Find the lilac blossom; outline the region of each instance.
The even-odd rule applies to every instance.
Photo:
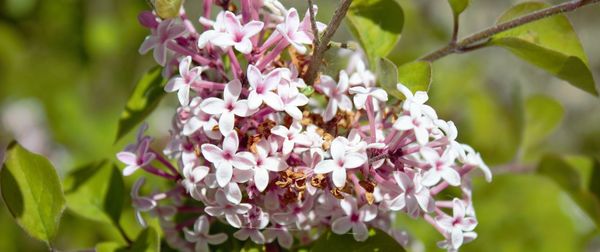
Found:
[[[223,140],[223,147],[220,148],[212,144],[203,144],[201,147],[204,158],[213,164],[216,170],[216,178],[219,185],[223,187],[230,182],[233,175],[233,168],[245,170],[250,169],[252,164],[242,153],[237,153],[239,145],[238,135],[234,132],[230,132]]]
[[[139,52],[143,54],[147,53],[149,50],[154,49],[153,56],[157,63],[163,66],[166,64],[167,60],[168,43],[181,36],[186,33],[185,27],[179,24],[173,19],[169,19],[160,22],[157,28],[152,30],[152,35],[147,36],[144,41],[139,48]]]
[[[377,210],[375,206],[367,204],[363,205],[359,208],[357,204],[356,199],[352,198],[346,198],[340,201],[340,205],[345,215],[334,220],[332,224],[332,232],[339,234],[344,234],[351,230],[352,230],[354,238],[358,241],[365,241],[368,237],[369,232],[365,222],[368,222],[374,219],[377,215]]]
[[[227,235],[223,233],[213,234],[209,234],[209,222],[208,218],[204,215],[203,215],[198,218],[194,224],[193,230],[188,229],[184,230],[185,239],[190,242],[195,243],[195,251],[202,252],[210,252],[208,244],[215,245],[221,244],[227,240]]]
[[[165,92],[173,92],[177,91],[178,98],[182,106],[183,105],[188,105],[189,101],[190,91],[192,84],[199,80],[200,80],[202,72],[207,68],[201,67],[196,67],[190,68],[192,60],[190,56],[186,56],[180,60],[179,68],[180,76],[172,78],[165,86]]]
[[[206,98],[200,105],[201,109],[206,113],[216,115],[220,115],[219,124],[219,129],[223,135],[226,135],[234,129],[235,119],[235,115],[242,117],[248,116],[250,111],[248,107],[248,101],[244,100],[238,100],[241,93],[241,83],[236,79],[227,84],[223,93],[223,99],[212,97]]]
[[[320,174],[332,173],[332,178],[333,182],[336,187],[342,187],[345,185],[347,176],[346,171],[348,169],[353,169],[358,167],[362,165],[367,161],[364,156],[354,152],[346,152],[347,147],[344,143],[343,137],[338,137],[331,142],[330,152],[332,159],[324,160],[319,163],[314,170],[315,173]]]
[[[321,77],[321,81],[318,87],[328,98],[328,104],[323,115],[324,121],[329,121],[337,114],[338,108],[343,110],[348,111],[352,110],[352,102],[346,93],[347,93],[349,86],[347,73],[344,71],[340,71],[339,77],[339,81],[337,83],[330,77],[325,75]]]

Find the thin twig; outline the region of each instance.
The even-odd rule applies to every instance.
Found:
[[[310,20],[311,24],[311,27],[314,39],[313,38],[313,43],[315,47],[318,47],[319,43],[319,39],[318,32],[317,28],[315,15],[313,7],[314,6],[312,0],[308,0]]]
[[[325,52],[328,48],[329,42],[335,33],[345,16],[353,0],[341,0],[338,6],[322,37],[321,38],[318,46],[314,49],[309,68],[304,78],[305,82],[309,85],[313,84],[316,77],[323,58]]]
[[[463,39],[456,43],[450,43],[446,46],[430,53],[420,58],[420,60],[432,62],[451,54],[463,52],[465,48],[481,48],[485,46],[472,47],[472,45],[488,39],[494,35],[507,30],[529,23],[548,17],[555,15],[572,11],[584,6],[600,2],[600,0],[573,0],[567,2],[543,9],[539,10],[518,18],[493,26],[471,35]]]

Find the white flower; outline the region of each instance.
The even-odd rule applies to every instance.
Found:
[[[453,201],[453,216],[451,217],[444,214],[436,217],[436,221],[438,225],[446,231],[450,238],[450,244],[453,249],[457,249],[463,244],[465,236],[465,232],[472,232],[477,225],[477,220],[472,217],[465,216],[465,206],[462,200],[455,198]]]
[[[346,72],[342,70],[339,75],[339,82],[336,83],[331,77],[325,75],[321,76],[321,81],[317,87],[329,98],[328,104],[324,113],[323,116],[324,121],[329,121],[336,115],[338,108],[344,110],[348,111],[352,110],[352,102],[346,94],[348,90],[349,86],[348,81],[348,76]]]
[[[368,237],[368,229],[365,223],[370,221],[374,219],[377,215],[377,209],[374,205],[370,205],[366,204],[359,209],[357,205],[356,199],[352,197],[347,197],[340,201],[340,205],[342,209],[346,216],[340,217],[333,221],[332,226],[332,231],[337,234],[344,234],[352,228],[353,235],[356,241],[365,241]]]
[[[347,175],[346,173],[346,169],[353,169],[361,166],[367,161],[364,156],[358,153],[352,152],[346,152],[347,146],[343,143],[346,141],[342,137],[338,137],[333,140],[330,147],[330,151],[332,159],[322,161],[317,164],[314,170],[315,173],[320,174],[332,173],[332,178],[333,182],[336,187],[344,187],[346,180]]]
[[[248,107],[248,101],[244,100],[238,100],[242,88],[239,80],[235,79],[227,84],[224,90],[223,99],[212,97],[207,98],[200,104],[200,108],[206,113],[216,115],[220,115],[219,122],[219,129],[224,136],[233,131],[235,122],[235,116],[245,117],[252,113],[251,112]]]
[[[195,252],[210,252],[208,244],[215,245],[221,244],[227,240],[228,236],[224,233],[212,234],[214,235],[209,234],[209,228],[210,223],[205,215],[201,215],[196,221],[194,225],[193,231],[186,228],[184,231],[185,239],[190,242],[195,243]]]
[[[237,153],[239,144],[239,140],[236,132],[231,132],[223,139],[222,149],[212,144],[203,144],[201,147],[202,153],[205,159],[213,164],[216,169],[216,178],[219,186],[223,187],[229,183],[233,175],[233,167],[243,170],[247,170],[251,168],[252,164],[250,160],[246,159],[243,153]]]

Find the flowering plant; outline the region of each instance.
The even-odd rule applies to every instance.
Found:
[[[118,165],[107,159],[73,170],[62,181],[47,158],[30,152],[13,140],[1,154],[0,186],[2,197],[15,220],[29,235],[45,242],[52,250],[64,208],[83,217],[110,225],[121,240],[97,244],[96,251],[155,251],[173,249],[182,251],[301,250],[404,251],[404,247],[419,251],[421,234],[409,232],[410,218],[434,231],[438,240],[425,243],[449,251],[477,247],[476,236],[489,237],[476,218],[478,180],[503,186],[501,176],[492,183],[492,171],[483,160],[494,162],[495,149],[488,150],[476,143],[479,139],[465,138],[452,121],[445,120],[444,106],[429,106],[432,63],[446,56],[496,46],[506,48],[518,57],[593,95],[597,95],[588,60],[564,14],[600,0],[574,0],[553,6],[537,3],[520,3],[503,14],[495,25],[458,40],[460,14],[467,8],[469,0],[448,0],[454,20],[449,44],[415,60],[398,66],[388,56],[401,36],[404,14],[399,2],[387,0],[340,0],[329,23],[318,22],[319,7],[309,0],[288,8],[278,0],[205,0],[183,4],[184,0],[148,0],[151,10],[142,11],[137,18],[148,34],[138,47],[141,54],[151,54],[156,66],[143,76],[132,93],[119,122],[117,141],[141,123],[135,140],[121,150],[109,152]],[[600,187],[592,181],[600,167],[593,159],[530,154],[561,120],[563,108],[550,98],[535,95],[526,101],[516,120],[523,132],[511,141],[520,142],[509,164],[494,167],[494,173],[533,170],[554,180],[578,207],[600,226]],[[164,97],[172,98],[167,122],[142,123]],[[331,40],[344,19],[357,42],[340,43]],[[484,115],[499,112],[483,103],[470,103],[470,113]],[[483,141],[489,146],[506,140],[492,129]],[[162,138],[147,130],[168,126],[168,138]],[[20,130],[35,137],[43,134],[25,127]],[[131,187],[128,199],[124,176]],[[131,204],[131,213],[122,204]]]
[[[178,19],[160,19],[160,13],[144,12],[138,18],[151,32],[140,47],[141,54],[152,50],[157,63],[164,66],[162,75],[169,80],[163,90],[177,93],[179,104],[173,119],[170,142],[162,152],[148,147],[153,138],[144,135],[145,126],[140,129],[136,143],[116,155],[127,166],[123,173],[126,177],[138,169],[175,182],[169,190],[141,197],[137,192],[144,182],[144,177],[139,179],[132,193],[140,224],[146,225],[139,212],[149,211],[159,218],[170,246],[182,250],[207,251],[208,244],[217,245],[228,239],[250,240],[257,244],[277,242],[283,248],[308,245],[330,229],[336,234],[342,235],[350,232],[356,241],[363,242],[369,238],[369,228],[376,228],[392,236],[399,244],[408,245],[409,236],[392,226],[398,212],[429,222],[441,235],[440,247],[453,251],[476,238],[475,228],[477,224],[471,198],[470,176],[474,170],[482,170],[486,180],[491,181],[492,174],[477,152],[467,145],[457,142],[457,129],[452,122],[439,119],[434,109],[425,104],[429,96],[423,91],[413,92],[400,82],[396,88],[403,96],[399,106],[389,106],[388,92],[377,86],[378,78],[366,66],[360,50],[352,53],[349,66],[332,77],[319,71],[314,79],[308,75],[315,58],[317,38],[327,27],[313,18],[319,8],[315,5],[301,17],[295,8],[287,8],[276,1],[242,1],[239,14],[224,8],[213,18],[210,14],[214,3],[205,0],[205,15],[199,19],[204,31],[199,32],[181,7]],[[230,237],[223,233],[213,235],[208,231],[216,221],[237,229]],[[449,200],[436,197],[450,187],[458,187],[462,193]],[[177,222],[172,218],[179,213],[190,211],[197,214],[190,219]],[[167,169],[156,168],[153,160]]]

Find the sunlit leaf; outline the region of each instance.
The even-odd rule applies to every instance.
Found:
[[[490,44],[506,48],[518,57],[534,65],[539,67],[561,79],[562,79],[581,89],[594,95],[598,95],[591,72],[588,65],[588,61],[578,38],[569,21],[565,15],[556,15],[514,28],[498,34],[492,37]],[[498,23],[505,22],[549,6],[545,3],[531,2],[516,5],[507,11],[499,18]]]
[[[449,3],[452,9],[454,15],[457,16],[461,14],[468,6],[469,4],[469,0],[448,0]]]
[[[16,142],[12,142],[8,147],[6,154],[6,160],[0,172],[0,185],[3,199],[13,217],[17,222],[27,233],[36,238],[45,241],[48,245],[52,246],[52,239],[56,235],[61,216],[65,206],[65,199],[62,192],[62,188],[55,169],[52,165],[45,157],[28,151]]]
[[[400,37],[404,22],[404,14],[400,5],[394,0],[354,0],[348,12],[346,17],[349,26],[355,38],[357,38],[367,55],[371,66],[375,66],[377,58],[387,56],[395,46]]]
[[[387,58],[379,58],[377,61],[376,75],[379,86],[385,90],[389,94],[399,99],[404,99],[404,95],[396,88],[398,81],[398,70],[396,65]]]
[[[524,106],[524,123],[522,148],[526,153],[530,151],[538,145],[557,128],[564,114],[564,110],[560,103],[549,97],[541,95],[535,95],[526,99]]]
[[[155,67],[144,74],[138,82],[123,111],[120,118],[116,140],[118,140],[134,128],[138,124],[144,120],[158,105],[161,99],[164,97],[165,93],[163,89],[163,85],[164,81],[161,75],[161,67]]]
[[[67,206],[77,214],[87,218],[112,224],[118,224],[123,204],[125,192],[123,178],[118,168],[105,159],[104,161],[92,163],[77,169],[69,174],[64,182],[65,188],[65,195],[67,202]]]
[[[129,246],[121,245],[115,242],[105,242],[101,243],[96,246],[96,251],[99,252],[156,252],[160,251],[160,238],[158,233],[152,227],[148,227],[141,231],[133,243]]]
[[[554,155],[546,155],[541,161],[537,168],[537,172],[548,177],[560,186],[563,190],[569,194],[569,195],[590,218],[593,219],[597,226],[600,224],[600,202],[598,198],[594,193],[589,191],[588,188],[584,187],[582,175],[579,174],[577,169],[560,156]]]
[[[365,242],[357,242],[354,238],[352,234],[348,233],[349,234],[339,235],[335,234],[330,231],[322,235],[318,240],[314,242],[311,252],[331,252],[334,247],[335,251],[356,252],[379,251],[394,251],[401,252],[405,250],[397,241],[386,233],[378,229],[373,230],[370,232],[369,237]]]
[[[416,61],[408,63],[398,66],[398,81],[410,89],[413,93],[417,91],[428,91],[431,82],[432,76],[431,64],[429,62],[421,61]]]

